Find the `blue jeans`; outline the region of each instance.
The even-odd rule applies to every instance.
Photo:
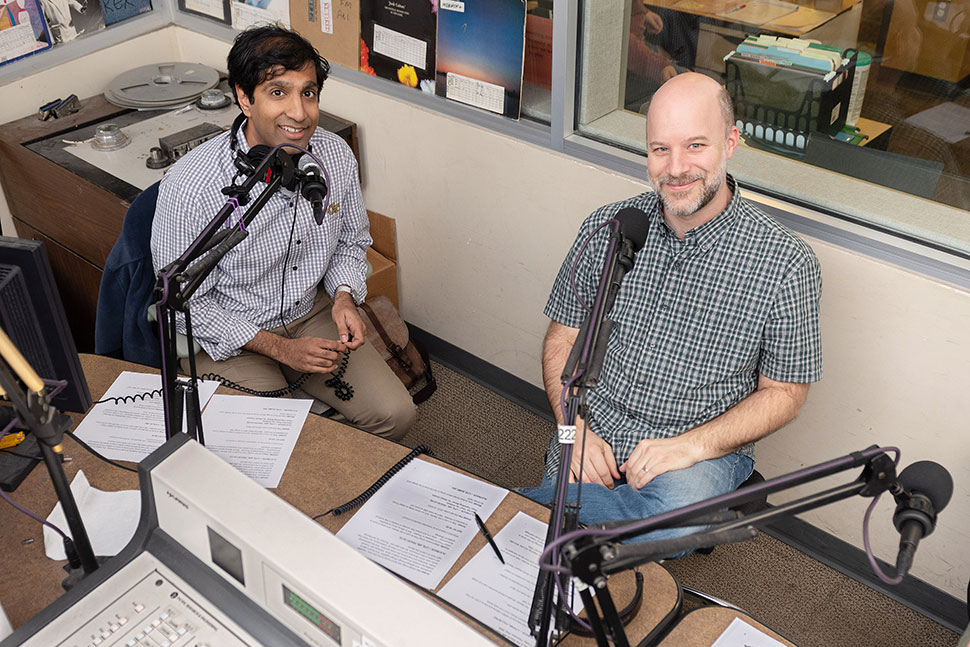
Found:
[[[615,481],[613,490],[599,484],[583,483],[579,521],[586,525],[609,521],[642,519],[736,490],[751,474],[755,464],[751,458],[734,453],[719,458],[702,461],[686,469],[670,471],[656,477],[640,490],[633,489],[624,479]],[[555,480],[547,476],[538,487],[518,489],[519,493],[545,505],[549,505],[555,490]],[[696,527],[659,529],[628,540],[634,542],[674,538],[697,532],[700,528]],[[577,484],[570,483],[567,490],[567,502],[575,499]]]

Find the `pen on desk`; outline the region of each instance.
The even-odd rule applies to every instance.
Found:
[[[745,8],[747,4],[742,4],[725,12],[722,15],[730,14]]]
[[[491,534],[486,527],[484,522],[476,512],[474,516],[477,524],[481,532],[486,539],[500,561],[504,566],[505,561]]]

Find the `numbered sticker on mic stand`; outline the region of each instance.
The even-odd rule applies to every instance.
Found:
[[[576,431],[577,427],[574,425],[558,425],[558,440],[560,444],[575,444]]]

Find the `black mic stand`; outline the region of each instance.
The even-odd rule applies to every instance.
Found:
[[[15,347],[4,332],[0,329],[0,354],[4,360],[0,367],[0,386],[21,421],[37,440],[54,489],[60,503],[69,527],[72,541],[65,540],[65,550],[70,561],[69,575],[62,585],[68,590],[77,578],[72,570],[80,566],[83,570],[82,578],[98,569],[98,563],[62,466],[60,459],[64,434],[71,423],[70,418],[57,410],[51,403],[42,381]],[[24,391],[13,375],[11,369],[19,375],[26,386]]]
[[[204,445],[193,343],[191,323],[188,301],[223,257],[248,236],[247,227],[280,187],[289,185],[297,171],[290,157],[278,146],[269,152],[249,176],[242,183],[222,189],[229,199],[205,228],[179,257],[158,272],[153,295],[159,328],[162,357],[162,381],[166,437],[167,441],[182,430],[182,412],[186,412],[187,434]],[[176,342],[178,312],[184,313],[190,370],[188,382],[184,383],[178,380],[178,356]],[[260,181],[269,182],[237,224],[227,229],[220,229],[232,213],[249,202],[249,193]]]
[[[749,539],[757,534],[756,527],[777,517],[794,515],[854,496],[873,497],[887,490],[897,495],[902,489],[896,478],[894,461],[881,448],[874,446],[864,450],[735,491],[642,520],[603,523],[589,529],[576,531],[560,538],[561,561],[566,564],[569,574],[595,590],[600,609],[596,607],[588,593],[583,599],[587,616],[593,626],[606,625],[614,645],[629,645],[619,617],[610,603],[604,604],[600,593],[608,591],[607,576],[655,560],[686,551]],[[843,471],[864,465],[863,473],[855,481],[748,515],[728,509],[750,501]],[[714,524],[705,530],[685,537],[628,544],[619,542],[659,529]],[[603,632],[597,632],[597,645],[607,647],[609,643]]]
[[[546,540],[546,546],[556,541],[561,535],[577,528],[582,483],[578,484],[576,502],[567,504],[566,496],[576,432],[575,421],[579,418],[587,420],[586,394],[598,384],[613,323],[605,314],[611,309],[624,274],[634,265],[636,249],[621,235],[619,221],[613,220],[611,237],[593,308],[581,327],[561,375],[563,386],[563,425],[559,428],[560,454],[556,485]],[[538,577],[529,618],[531,632],[536,638],[536,647],[546,647],[552,622],[556,581],[552,571],[541,570]],[[561,631],[568,629],[568,616],[561,605],[556,616],[556,628]],[[616,608],[608,591],[604,590],[601,604],[616,614]],[[591,626],[598,640],[606,639],[602,625],[594,621]],[[585,588],[579,592],[586,605],[589,592]],[[560,578],[560,589],[566,591],[566,578]],[[558,554],[554,554],[554,565],[558,565]],[[622,643],[616,643],[616,647],[627,647]],[[564,600],[560,600],[560,605],[569,604]],[[585,432],[580,443],[585,443]]]

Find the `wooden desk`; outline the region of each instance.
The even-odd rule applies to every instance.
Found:
[[[747,35],[764,33],[790,37],[809,38],[844,49],[857,46],[857,38],[862,12],[861,0],[817,0],[799,3],[795,11],[772,21],[762,24],[754,24],[741,20],[743,7],[746,13],[754,3],[741,0],[648,0],[647,6],[676,11],[699,17],[695,68],[720,75],[724,73],[724,57],[738,46]]]
[[[868,136],[859,144],[866,147],[882,150],[887,150],[892,125],[861,117],[857,121],[856,125],[860,133]]]
[[[275,493],[310,517],[347,501],[366,489],[393,464],[409,452],[408,448],[327,419],[310,415]],[[0,507],[0,551],[5,565],[0,570],[0,598],[13,626],[18,627],[61,595],[60,583],[64,576],[63,562],[55,562],[45,557],[42,528],[40,524],[3,503]],[[644,604],[627,630],[632,641],[637,641],[680,608],[680,589],[672,575],[656,563],[640,568],[644,576]],[[74,458],[64,466],[69,482],[81,468],[94,488],[110,491],[138,488],[138,475],[101,463],[68,437],[65,441],[65,454]],[[57,502],[46,469],[40,464],[11,496],[20,504],[45,517]],[[94,399],[98,399],[123,370],[157,372],[138,365],[93,355],[82,355],[81,360]],[[548,508],[511,492],[487,521],[493,532],[497,532],[520,510],[542,520],[548,520]],[[634,589],[633,572],[610,578],[610,588],[619,608],[625,606]],[[477,535],[441,583],[442,587],[475,554],[487,544],[482,535]],[[350,514],[339,517],[326,516],[321,522],[329,531],[336,532],[350,519]],[[506,642],[483,626],[445,605],[498,643]],[[575,646],[594,645],[595,640],[569,636],[562,644]],[[74,416],[75,424],[83,416]]]
[[[749,624],[789,647],[796,647],[793,643],[769,628],[743,613],[731,609],[720,607],[703,607],[687,613],[668,633],[658,647],[709,647],[731,623],[735,618],[739,618]]]

